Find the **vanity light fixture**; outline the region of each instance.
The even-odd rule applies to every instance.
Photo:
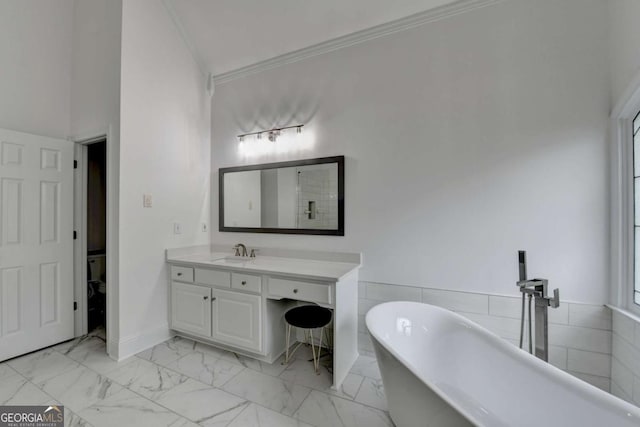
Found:
[[[255,135],[257,139],[262,139],[262,134],[266,133],[270,142],[275,142],[282,132],[288,129],[296,129],[296,134],[301,134],[302,130],[303,124],[298,125],[290,126],[254,132],[237,135],[239,142],[244,141],[244,138],[248,136]]]

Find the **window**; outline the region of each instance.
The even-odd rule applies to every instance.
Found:
[[[611,217],[611,277],[610,304],[640,316],[640,72],[630,86],[627,92],[613,110],[611,116],[611,143],[612,177],[611,200],[612,204]]]
[[[633,183],[634,201],[633,205],[634,209],[634,276],[633,301],[640,306],[640,130],[640,111],[635,117],[632,122],[633,154]]]

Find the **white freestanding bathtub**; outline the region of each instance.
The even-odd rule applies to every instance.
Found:
[[[620,427],[640,425],[640,409],[584,382],[530,355],[460,315],[432,305],[409,302],[390,302],[373,307],[366,315],[366,324],[372,338],[386,393],[390,415],[397,427],[460,426],[505,426]]]

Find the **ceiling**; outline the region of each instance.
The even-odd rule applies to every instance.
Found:
[[[329,40],[454,2],[456,0],[164,0],[198,60],[206,71],[217,75],[250,65]]]

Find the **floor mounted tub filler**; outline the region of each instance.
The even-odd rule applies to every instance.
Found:
[[[374,307],[366,314],[366,324],[372,339],[386,393],[390,415],[397,427],[434,426],[563,426],[640,426],[640,409],[580,380],[521,350],[471,321],[455,313],[432,305],[409,302],[389,302]]]

